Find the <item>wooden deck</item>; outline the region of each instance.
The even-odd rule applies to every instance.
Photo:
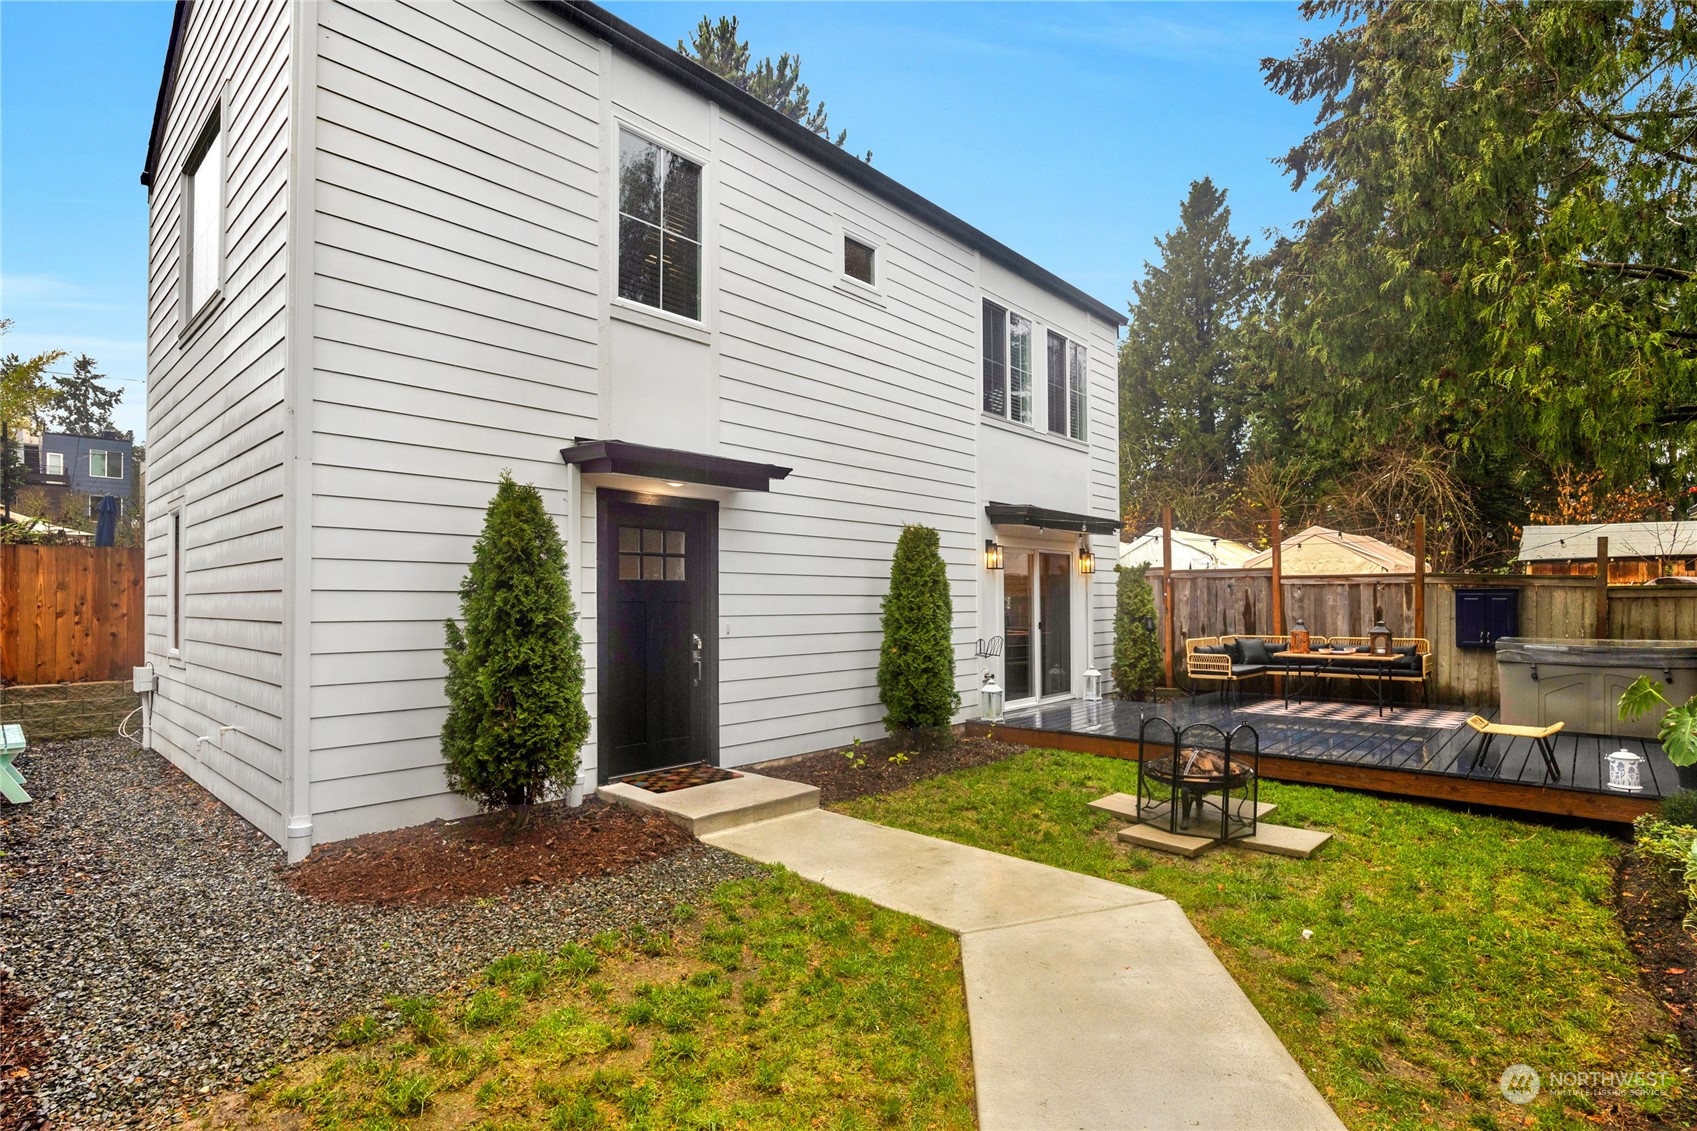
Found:
[[[1530,812],[1626,823],[1653,809],[1662,795],[1678,791],[1676,771],[1655,741],[1562,732],[1552,741],[1562,779],[1546,783],[1544,764],[1532,741],[1495,738],[1487,760],[1479,761],[1480,736],[1469,727],[1445,728],[1405,706],[1387,710],[1385,716],[1356,720],[1281,717],[1256,707],[1282,704],[1282,700],[1247,699],[1232,705],[1211,694],[1160,703],[1074,702],[1014,712],[993,726],[981,719],[968,724],[968,734],[993,733],[1009,741],[1131,759],[1142,757],[1137,734],[1144,718],[1157,713],[1179,727],[1206,722],[1227,731],[1245,723],[1254,729],[1260,745],[1260,773],[1264,778],[1367,790],[1393,795],[1485,805]],[[1644,756],[1642,793],[1628,794],[1606,789],[1608,753],[1624,748]],[[1171,747],[1151,734],[1150,752],[1163,754]]]

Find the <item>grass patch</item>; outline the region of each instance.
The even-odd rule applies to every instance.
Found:
[[[947,932],[783,873],[721,885],[703,905],[680,911],[670,931],[598,936],[592,945],[502,958],[465,996],[392,998],[390,1020],[356,1017],[337,1031],[342,1049],[287,1067],[253,1090],[240,1110],[214,1109],[200,1126],[355,1128],[772,1128],[973,1128],[974,1108],[969,1038],[957,943]]]
[[[1109,792],[1135,792],[1136,766],[1132,762],[1057,751],[1029,751],[1010,760],[925,781],[898,793],[861,798],[836,807],[850,815],[1152,890],[1178,901],[1260,1011],[1349,1125],[1358,1129],[1622,1126],[1676,1114],[1667,1095],[1587,1098],[1546,1093],[1524,1108],[1503,1101],[1497,1084],[1504,1067],[1523,1062],[1545,1073],[1612,1071],[1677,1072],[1678,1058],[1636,981],[1634,963],[1611,909],[1611,860],[1621,846],[1607,837],[1318,788],[1264,782],[1261,800],[1278,803],[1277,823],[1331,830],[1335,838],[1314,860],[1303,861],[1229,848],[1184,860],[1121,845],[1113,835],[1123,823],[1086,805]]]

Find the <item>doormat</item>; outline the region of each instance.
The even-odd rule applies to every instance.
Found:
[[[666,793],[701,785],[739,778],[740,774],[703,763],[693,763],[659,770],[640,773],[618,779],[621,784],[633,785],[653,793]]]
[[[1465,724],[1469,714],[1465,712],[1428,708],[1402,707],[1389,708],[1382,717],[1372,705],[1351,703],[1298,703],[1288,707],[1280,700],[1264,700],[1236,708],[1238,713],[1266,715],[1281,718],[1336,722],[1369,723],[1449,730],[1458,729]]]

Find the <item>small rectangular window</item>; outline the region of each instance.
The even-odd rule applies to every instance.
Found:
[[[167,650],[174,655],[180,653],[183,636],[184,579],[184,554],[182,542],[182,520],[180,508],[170,511],[169,546],[169,604],[167,631]]]
[[[622,299],[699,321],[701,292],[700,166],[647,140],[621,130],[619,168],[619,259],[618,294]]]
[[[685,552],[685,532],[668,530],[628,527],[620,527],[618,531],[618,579],[626,581],[686,581]]]
[[[875,252],[874,248],[849,236],[844,237],[844,274],[868,284],[875,284],[875,273],[874,268]]]
[[[224,166],[219,119],[215,114],[204,130],[184,168],[182,206],[184,215],[181,256],[184,281],[185,319],[194,318],[219,290],[222,253]]]
[[[65,457],[63,452],[46,452],[45,457],[45,473],[54,476],[63,476],[65,472]]]
[[[985,299],[983,306],[983,411],[992,415],[1005,417],[1007,413],[1007,312],[999,306]]]
[[[89,473],[91,477],[102,478],[122,478],[122,453],[92,449],[89,454]]]

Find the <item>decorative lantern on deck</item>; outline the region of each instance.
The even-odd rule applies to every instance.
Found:
[[[1370,630],[1370,654],[1376,656],[1389,656],[1392,652],[1392,635],[1381,619]]]
[[[1640,767],[1644,760],[1641,756],[1629,750],[1621,749],[1608,755],[1608,788],[1626,792],[1639,792],[1643,789],[1640,775]]]
[[[987,670],[983,673],[984,680],[981,689],[981,706],[987,719],[992,722],[998,722],[1002,719],[1004,700],[1004,691],[995,683],[992,673]]]
[[[1101,681],[1101,672],[1092,666],[1083,672],[1084,688],[1084,701],[1089,702],[1098,702],[1102,700]]]
[[[1302,620],[1298,618],[1295,622],[1290,633],[1289,643],[1291,652],[1306,653],[1310,650],[1310,634]]]

